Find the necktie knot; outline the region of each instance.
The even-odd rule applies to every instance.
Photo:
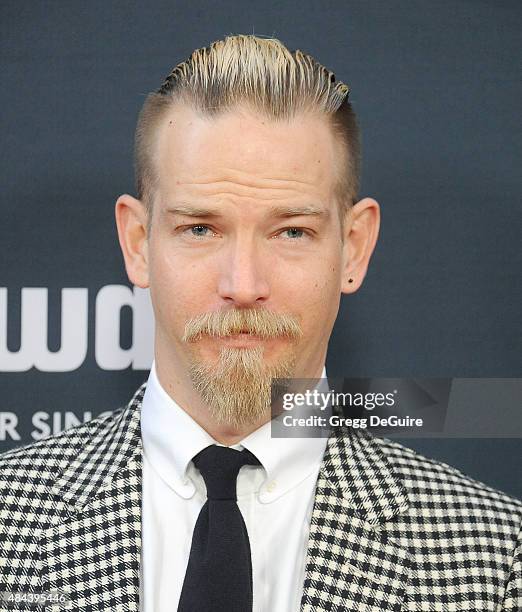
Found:
[[[204,449],[194,457],[193,461],[195,466],[199,469],[206,485],[207,491],[207,496],[209,500],[237,500],[236,484],[239,471],[243,465],[260,465],[259,461],[251,452],[246,449],[240,451],[224,446],[211,445]]]

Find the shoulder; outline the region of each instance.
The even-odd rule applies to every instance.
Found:
[[[497,489],[471,477],[443,462],[428,457],[395,441],[385,438],[375,438],[377,445],[392,466],[395,473],[401,481],[406,490],[411,504],[417,508],[431,508],[436,513],[449,515],[460,511],[481,516],[485,519],[497,520],[519,528],[522,522],[522,501]]]
[[[68,429],[59,434],[31,444],[13,449],[0,455],[0,555],[8,555],[14,546],[32,546],[43,531],[60,523],[84,504],[105,484],[109,482],[119,470],[123,470],[140,450],[139,446],[141,402],[145,388],[143,383],[128,404],[85,423]]]
[[[69,428],[62,432],[39,441],[15,448],[0,454],[0,485],[4,484],[5,479],[14,471],[19,474],[23,474],[25,470],[32,472],[34,478],[43,481],[48,478],[54,480],[59,472],[75,461],[88,461],[91,457],[94,461],[101,455],[111,458],[116,457],[115,452],[125,435],[128,427],[139,422],[139,414],[147,383],[145,381],[136,391],[128,403],[85,423]]]
[[[125,408],[121,407],[102,417],[95,418],[85,423],[68,429],[58,434],[30,444],[15,448],[0,454],[0,509],[8,494],[17,495],[32,489],[34,495],[41,494],[52,485],[67,466],[71,463],[89,446],[111,429]]]
[[[456,589],[467,597],[474,584],[483,591],[486,586],[492,594],[487,597],[503,598],[505,609],[514,610],[519,599],[522,574],[522,502],[514,497],[469,476],[446,463],[429,458],[397,442],[384,438],[376,439],[377,447],[400,482],[408,500],[408,508],[394,520],[388,522],[384,528],[388,539],[408,549],[417,581],[428,575],[444,586],[441,592],[452,592]],[[497,593],[500,584],[502,590]]]
[[[69,429],[59,434],[31,444],[13,449],[0,455],[0,558],[8,558],[15,551],[34,549],[34,544],[46,529],[66,518],[71,510],[67,502],[59,495],[57,485],[68,469],[78,463],[78,469],[89,474],[89,466],[85,464],[85,459],[93,454],[87,450],[96,446],[96,440],[105,435],[123,409],[119,409],[114,412]]]

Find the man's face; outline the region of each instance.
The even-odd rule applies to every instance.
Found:
[[[173,108],[158,130],[156,155],[158,179],[150,231],[144,252],[145,270],[137,283],[150,288],[156,322],[155,357],[172,366],[180,379],[198,369],[228,379],[232,370],[218,369],[224,360],[250,355],[257,363],[252,380],[260,377],[259,363],[272,374],[305,378],[320,377],[332,328],[338,311],[341,291],[347,287],[346,269],[351,254],[349,241],[344,241],[335,193],[341,149],[324,118],[307,113],[288,121],[272,121],[245,109],[237,109],[213,118],[205,117],[182,105]],[[254,318],[242,318],[231,327],[221,317],[232,312],[266,314],[260,326],[253,326]],[[221,337],[213,326],[214,334],[186,334],[193,322],[200,331],[208,324],[208,315],[216,325],[224,324],[229,334]],[[293,333],[276,334],[277,324],[280,316],[285,318]],[[238,380],[233,392],[244,386],[245,381]],[[263,324],[267,325],[267,334],[262,335]]]

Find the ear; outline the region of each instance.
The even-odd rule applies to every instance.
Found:
[[[147,288],[149,284],[148,261],[147,216],[146,208],[141,201],[127,194],[119,196],[115,206],[115,214],[120,246],[122,251],[129,280],[134,284],[142,288]]]
[[[346,214],[342,229],[344,238],[343,251],[343,273],[341,291],[346,294],[353,293],[358,290],[362,283],[366,274],[370,258],[374,250],[378,236],[380,224],[380,206],[373,198],[364,198],[355,204]]]

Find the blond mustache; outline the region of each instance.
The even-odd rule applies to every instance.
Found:
[[[243,332],[248,333],[267,339],[281,336],[296,339],[303,335],[298,318],[289,314],[278,314],[262,309],[234,309],[232,310],[218,311],[201,314],[189,320],[185,326],[183,341],[188,342],[196,341],[204,335],[215,337],[226,336]]]

